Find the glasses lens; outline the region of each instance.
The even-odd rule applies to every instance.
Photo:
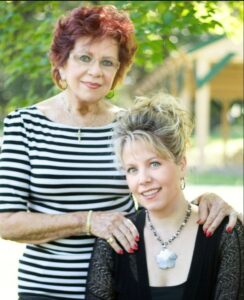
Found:
[[[118,60],[108,57],[110,58],[103,58],[99,60],[99,65],[101,69],[106,70],[116,70],[118,69],[120,64]],[[85,54],[74,54],[73,56],[75,61],[81,65],[84,66],[89,67],[94,64],[97,60],[93,57],[90,55],[83,53]]]

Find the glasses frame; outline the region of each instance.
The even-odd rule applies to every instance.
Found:
[[[94,65],[95,62],[99,61],[99,66],[102,70],[107,72],[116,71],[120,68],[120,62],[112,57],[103,57],[99,59],[96,59],[95,57],[88,53],[84,52],[85,53],[70,53],[70,55],[74,60],[75,62],[81,66],[88,68],[89,68]],[[113,65],[109,66],[103,65],[102,62],[106,60],[111,61],[112,61]],[[81,58],[82,56],[86,56],[90,58],[91,58],[91,60],[86,62],[87,61],[82,61]]]

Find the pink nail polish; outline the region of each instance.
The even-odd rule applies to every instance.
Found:
[[[229,226],[229,228],[228,226],[226,230],[229,234],[230,233],[233,231],[233,228]]]
[[[134,253],[134,251],[131,247],[128,252],[129,253]]]
[[[141,240],[140,239],[139,236],[136,236],[135,239],[137,241]]]
[[[206,235],[207,231],[207,229],[203,229],[204,234]]]
[[[117,253],[122,255],[123,253],[124,255],[124,251],[121,249],[120,251],[119,249]]]

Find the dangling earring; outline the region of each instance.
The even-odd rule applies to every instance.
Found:
[[[131,196],[134,202],[135,209],[138,210],[139,205],[138,201],[135,196],[131,193]]]
[[[66,81],[64,73],[62,69],[57,70],[59,71],[59,77],[60,75],[59,84],[63,91],[64,90],[68,87],[67,81]]]
[[[68,87],[67,82],[65,79],[60,78],[59,83],[62,89],[64,90]]]
[[[107,99],[112,99],[114,96],[115,95],[114,90],[110,90],[109,93],[104,97]]]
[[[185,180],[183,176],[181,179],[180,177],[180,186],[181,190],[184,190],[186,185],[185,182]]]

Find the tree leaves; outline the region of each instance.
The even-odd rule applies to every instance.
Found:
[[[235,31],[238,25],[242,24],[243,12],[241,1],[122,1],[0,1],[0,93],[1,105],[8,103],[8,111],[15,106],[22,106],[31,104],[48,97],[57,91],[52,82],[50,71],[50,64],[48,60],[48,52],[51,41],[53,28],[57,18],[64,14],[69,10],[79,5],[100,4],[111,4],[121,9],[128,11],[135,25],[135,32],[139,47],[136,56],[135,67],[141,70],[140,75],[153,69],[158,65],[175,49],[196,37],[211,32],[217,32],[222,34],[227,31],[231,32],[232,24]],[[232,21],[227,28],[219,12],[229,15]]]

